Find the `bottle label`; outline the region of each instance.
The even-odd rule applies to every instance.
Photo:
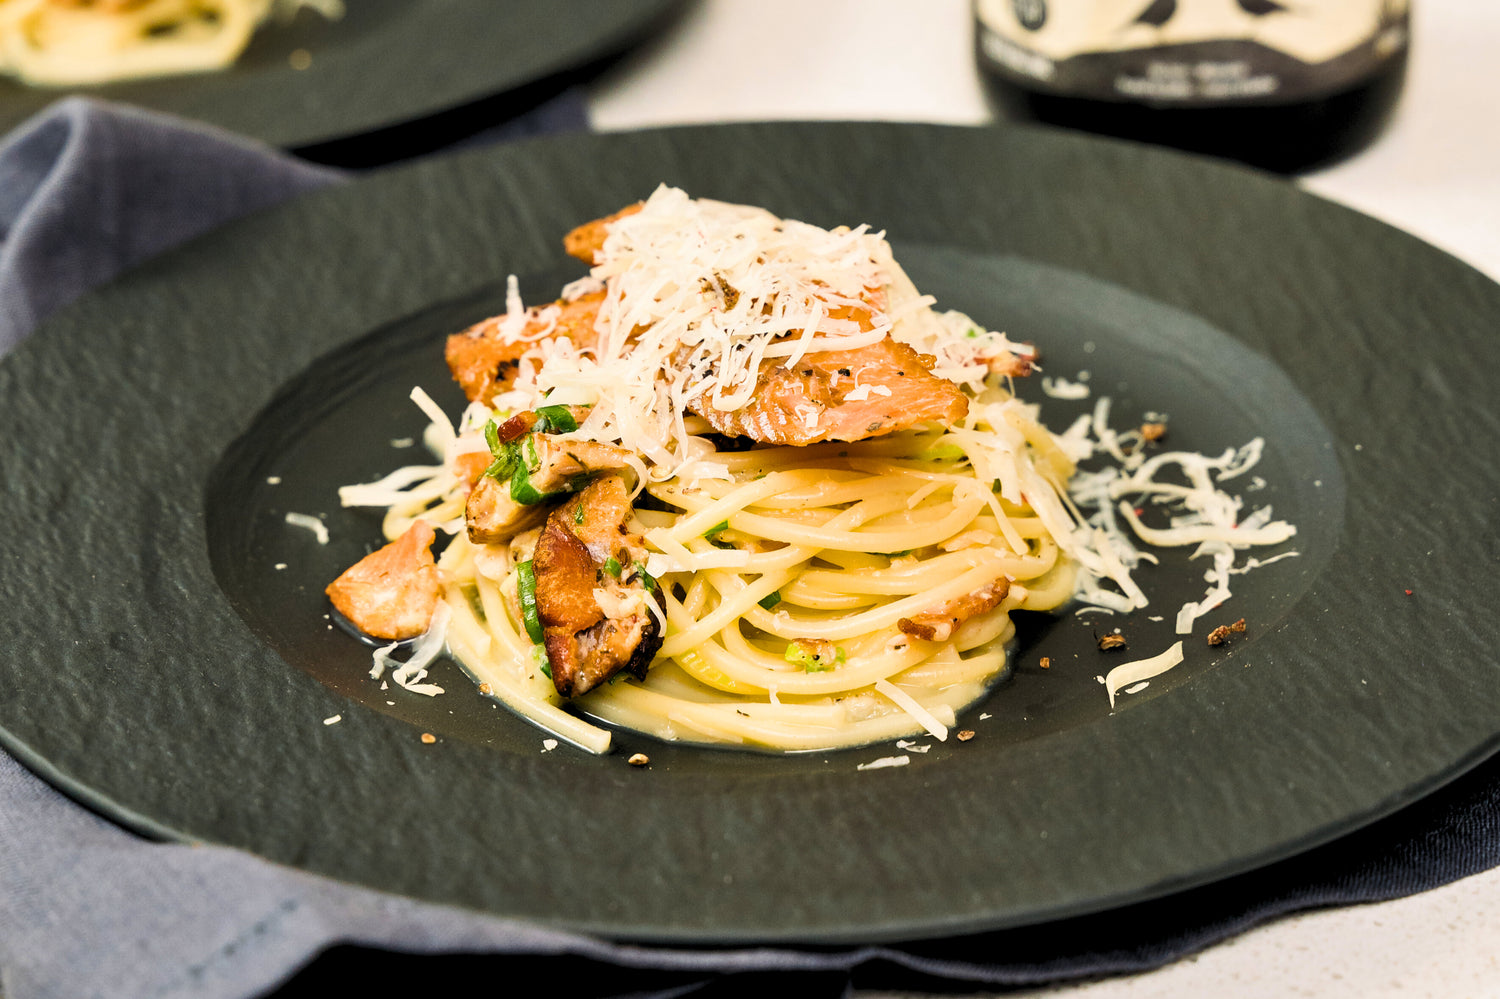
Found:
[[[988,66],[1003,77],[1029,89],[1063,96],[1184,106],[1235,103],[1278,103],[1324,96],[1359,84],[1405,50],[1409,23],[1408,0],[974,0],[979,49]]]

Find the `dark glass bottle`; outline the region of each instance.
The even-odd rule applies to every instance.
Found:
[[[1408,0],[975,0],[976,52],[991,97],[1001,117],[1036,121],[1161,144],[1228,158],[1282,173],[1296,173],[1333,162],[1367,145],[1387,121],[1403,85],[1408,48]]]

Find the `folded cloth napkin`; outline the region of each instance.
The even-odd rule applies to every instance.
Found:
[[[806,995],[842,995],[855,988],[941,992],[1034,984],[1151,968],[1278,915],[1311,907],[1385,899],[1424,890],[1500,863],[1500,760],[1489,761],[1414,806],[1339,841],[1249,874],[1157,901],[1043,926],[928,942],[848,948],[685,949],[622,945],[360,889],[271,864],[238,850],[148,841],[78,806],[0,753],[0,992],[9,999],[100,996],[229,997],[348,988],[363,976],[385,987],[430,985],[446,962],[507,982],[544,973],[552,996],[758,994],[778,988]],[[104,103],[69,98],[0,142],[0,355],[17,343],[52,311],[133,264],[246,212],[341,179],[339,175],[208,128]],[[582,122],[552,109],[549,120]]]

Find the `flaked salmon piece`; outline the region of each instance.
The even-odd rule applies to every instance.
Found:
[[[608,233],[608,226],[619,219],[639,212],[644,206],[644,202],[637,202],[617,212],[581,225],[570,231],[564,238],[564,250],[570,255],[591,265],[596,263],[596,254],[602,248]]]
[[[1030,376],[1036,369],[1036,363],[1039,356],[1034,347],[1029,354],[1021,355],[1008,350],[1000,351],[985,359],[986,365],[991,373],[1012,378]]]
[[[526,324],[515,340],[508,340],[502,333],[507,315],[491,317],[447,338],[445,358],[454,377],[470,401],[485,401],[498,389],[508,386],[514,379],[520,359],[532,346],[535,340],[555,321],[548,338],[567,336],[579,350],[593,348],[598,340],[594,325],[605,293],[601,291],[584,295],[571,301],[559,301],[550,306],[529,309]],[[555,306],[555,316],[550,313]]]
[[[799,446],[827,440],[848,442],[888,434],[930,421],[958,424],[968,412],[968,399],[957,384],[931,374],[932,360],[889,336],[876,343],[859,349],[808,353],[791,370],[775,359],[761,362],[752,402],[737,410],[724,413],[702,403],[694,410],[724,435],[749,437],[764,443]]]
[[[853,441],[886,434],[932,420],[955,424],[967,413],[968,399],[956,384],[931,374],[932,359],[888,336],[878,343],[852,350],[811,352],[790,370],[779,360],[767,360],[760,365],[753,402],[727,414],[702,403],[689,407],[722,434],[747,437],[767,444],[802,445],[825,440]],[[528,342],[507,343],[500,339],[500,316],[449,337],[447,355],[450,368],[470,401],[485,399],[512,383],[519,357],[532,345]],[[603,293],[597,293],[566,304],[566,322],[560,318],[554,335],[567,335],[580,347],[594,346],[593,324]],[[858,320],[862,328],[868,327],[868,313],[847,307],[829,312],[832,317]],[[538,323],[527,328],[534,333],[544,328]]]
[[[466,483],[471,489],[476,486],[480,478],[492,462],[492,456],[487,452],[469,452],[457,455],[453,459],[453,471],[459,480]]]
[[[937,609],[920,613],[911,618],[901,618],[898,622],[898,627],[903,633],[924,641],[946,641],[963,622],[979,614],[992,610],[1000,604],[1009,592],[1010,580],[1002,576],[977,590],[954,599]]]
[[[645,552],[642,540],[625,527],[630,513],[629,493],[622,476],[608,475],[594,481],[574,500],[562,504],[549,515],[533,554],[537,609],[555,690],[565,697],[580,696],[623,669],[641,678],[660,645],[661,635],[655,616],[649,611],[646,578],[638,569]]]
[[[440,584],[431,546],[435,539],[435,530],[423,520],[417,520],[403,535],[357,562],[326,587],[325,591],[338,611],[364,633],[379,639],[400,640],[416,637],[427,630],[440,595]]]

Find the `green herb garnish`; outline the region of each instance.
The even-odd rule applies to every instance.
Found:
[[[561,405],[553,405],[537,408],[536,412],[538,420],[534,428],[537,432],[568,433],[578,430],[578,423],[567,406]]]
[[[536,583],[533,562],[528,560],[517,565],[518,583],[518,598],[521,606],[523,623],[529,638],[535,643],[541,643],[543,639],[543,631],[536,600]]]
[[[498,426],[492,418],[486,422],[483,429],[484,435],[492,456],[492,461],[483,474],[500,481],[510,478],[519,462],[519,449],[514,442],[501,442],[498,437]]]

